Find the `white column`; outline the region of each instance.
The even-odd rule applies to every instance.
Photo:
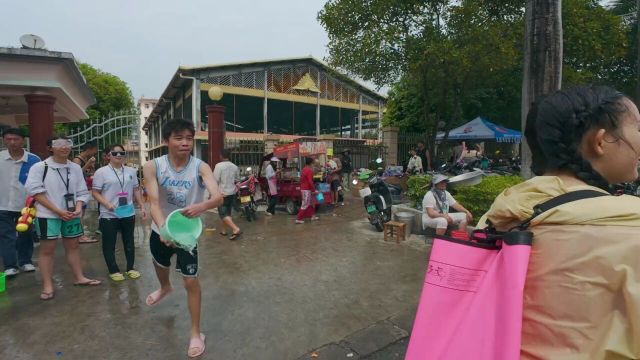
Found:
[[[316,115],[316,136],[319,137],[320,135],[320,92],[317,93]],[[321,89],[320,73],[319,69],[317,73],[318,74],[317,78],[319,89]]]
[[[263,132],[264,134],[268,134],[268,97],[267,99],[268,91],[268,69],[265,69],[264,76],[264,91],[263,112]]]
[[[362,139],[362,95],[360,95],[359,98],[359,103],[358,122],[358,139]]]

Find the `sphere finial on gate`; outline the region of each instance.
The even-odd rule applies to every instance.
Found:
[[[214,101],[218,101],[222,98],[224,94],[223,90],[220,87],[216,86],[212,86],[208,91],[208,95],[210,99]]]

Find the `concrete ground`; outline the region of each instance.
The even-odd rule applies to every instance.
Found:
[[[318,222],[295,225],[293,217],[282,212],[271,218],[259,212],[257,221],[250,223],[236,215],[236,221],[243,229],[244,235],[233,243],[215,232],[206,232],[200,240],[200,279],[203,292],[202,332],[207,336],[207,350],[201,359],[269,359],[280,360],[309,358],[328,359],[357,358],[386,359],[384,351],[403,354],[421,288],[429,249],[421,238],[414,236],[398,245],[393,242],[385,242],[366,220],[361,201],[349,197],[347,206],[322,212]],[[136,266],[143,278],[116,283],[108,280],[100,243],[82,245],[83,259],[86,275],[105,281],[100,287],[75,288],[60,243],[55,264],[56,297],[45,303],[38,298],[41,287],[39,272],[19,275],[8,281],[6,293],[0,294],[0,359],[186,359],[189,323],[185,292],[178,273],[171,275],[176,291],[152,309],[144,304],[145,297],[158,286],[148,248],[148,225],[136,228]],[[217,214],[209,213],[205,217],[205,227],[219,226]],[[119,264],[124,267],[123,251],[118,251]],[[338,348],[346,351],[330,352],[321,349]]]

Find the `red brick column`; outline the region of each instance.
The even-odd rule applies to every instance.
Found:
[[[209,164],[212,169],[221,161],[221,152],[224,148],[225,128],[224,118],[225,108],[224,106],[216,105],[208,105],[206,108],[208,120],[208,154]]]
[[[53,134],[54,111],[54,104],[56,100],[53,96],[47,95],[24,95],[28,105],[28,120],[29,130],[30,152],[34,153],[44,160],[49,156],[48,150],[46,142]]]

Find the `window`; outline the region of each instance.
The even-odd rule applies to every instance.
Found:
[[[145,105],[145,109],[149,109],[149,105],[147,102]]]

